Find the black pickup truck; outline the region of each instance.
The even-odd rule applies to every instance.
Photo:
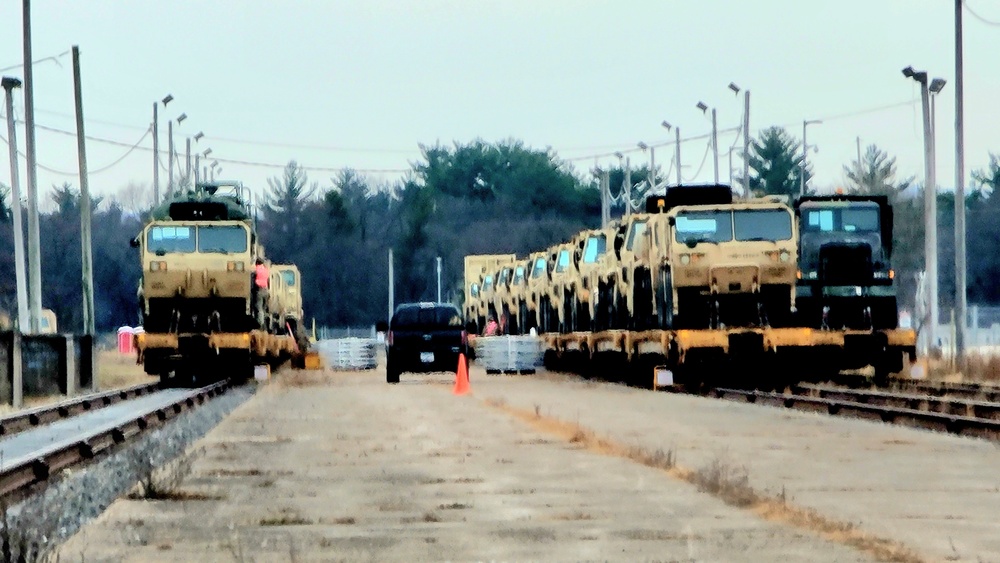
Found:
[[[457,372],[460,354],[467,354],[467,338],[460,311],[453,304],[424,302],[398,305],[390,322],[387,340],[387,354],[386,379],[388,383],[398,383],[400,374],[406,372]]]

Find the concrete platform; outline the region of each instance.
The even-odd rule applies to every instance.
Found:
[[[474,368],[471,396],[452,396],[450,375],[405,375],[399,385],[387,386],[382,369],[370,372],[300,372],[277,377],[199,443],[205,452],[191,465],[191,473],[171,500],[120,500],[62,547],[61,555],[71,561],[179,561],[208,560],[301,561],[546,560],[869,561],[870,554],[729,505],[662,471],[619,457],[594,452],[532,426],[484,400],[498,397],[621,433],[627,438],[672,439],[672,404],[691,400],[620,388],[527,376],[486,376]],[[760,422],[782,418],[758,409],[755,415]],[[644,418],[628,405],[636,401],[646,404]]]

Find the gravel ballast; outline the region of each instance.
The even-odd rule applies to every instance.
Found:
[[[0,542],[8,541],[15,557],[20,553],[28,560],[36,559],[75,533],[89,521],[99,515],[117,498],[126,493],[153,471],[181,455],[192,444],[213,428],[234,409],[254,395],[254,384],[232,389],[180,415],[158,428],[119,448],[115,452],[79,469],[69,469],[56,476],[44,490],[2,511],[6,518],[0,524]]]

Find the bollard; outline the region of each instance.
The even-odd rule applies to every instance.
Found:
[[[66,396],[71,397],[78,393],[79,379],[78,366],[80,365],[76,354],[76,340],[73,335],[66,335],[65,340],[66,356],[64,377],[66,382],[65,386],[66,392]]]
[[[14,409],[20,409],[23,405],[23,376],[22,353],[21,347],[22,345],[22,338],[20,332],[15,331],[13,334],[11,352],[12,364],[12,399],[11,404]]]

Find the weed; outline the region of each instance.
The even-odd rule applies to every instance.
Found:
[[[436,523],[441,521],[439,517],[435,514],[431,512],[426,512],[422,517],[422,522],[432,523]]]
[[[748,472],[745,466],[735,466],[724,460],[717,458],[693,474],[692,480],[700,491],[707,492],[722,499],[726,503],[734,506],[743,507],[751,506],[761,498],[749,484]]]
[[[467,509],[472,507],[472,505],[455,502],[456,503],[444,504],[438,505],[438,509],[444,510]]]

